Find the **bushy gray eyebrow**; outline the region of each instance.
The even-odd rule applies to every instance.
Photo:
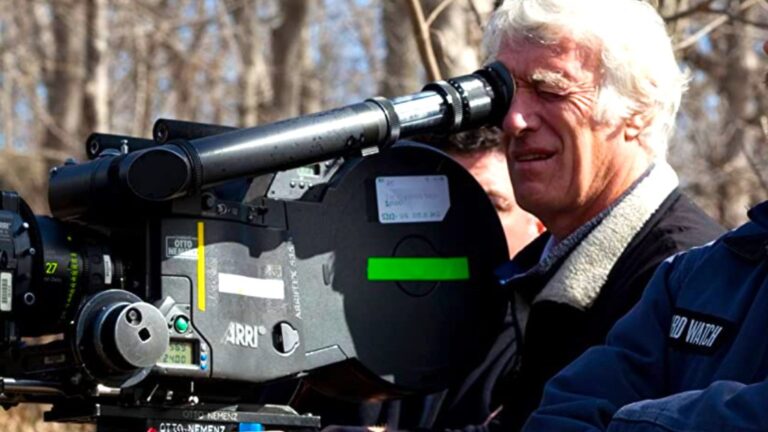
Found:
[[[530,80],[533,85],[549,85],[554,87],[557,89],[565,90],[574,85],[570,80],[569,80],[560,72],[548,70],[537,70],[532,73]]]

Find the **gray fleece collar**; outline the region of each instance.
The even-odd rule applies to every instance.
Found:
[[[534,299],[534,303],[545,300],[568,304],[581,310],[588,309],[596,299],[606,281],[611,270],[630,242],[670,194],[680,183],[674,170],[665,162],[657,161],[648,175],[644,178],[603,217],[579,243],[565,260],[562,265]]]

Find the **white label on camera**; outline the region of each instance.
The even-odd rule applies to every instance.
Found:
[[[192,260],[198,260],[198,253],[197,248],[198,246],[196,237],[186,236],[166,236],[166,248],[165,252],[167,258],[176,258]]]
[[[282,300],[285,298],[285,288],[283,279],[270,279],[256,278],[233,274],[223,273],[218,273],[218,291],[221,293],[240,295],[252,297]]]
[[[7,272],[2,272],[0,275],[0,311],[6,312],[10,312],[12,309],[13,281],[12,273]]]
[[[104,276],[106,285],[111,285],[113,277],[113,266],[110,255],[103,254],[104,266]]]
[[[383,224],[403,223],[439,222],[444,219],[450,207],[449,187],[447,177],[443,175],[435,175],[431,176],[415,176],[381,177],[376,178],[376,191],[379,222]]]

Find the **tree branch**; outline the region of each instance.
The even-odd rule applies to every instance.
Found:
[[[429,28],[426,24],[423,11],[419,0],[407,0],[414,29],[418,49],[426,70],[427,76],[430,81],[439,80],[441,76],[430,38]]]
[[[760,119],[761,126],[764,137],[765,137],[766,143],[768,143],[768,116],[764,115],[763,114]]]
[[[732,19],[728,16],[720,16],[703,27],[698,31],[675,46],[675,51],[680,51],[690,47],[720,26]],[[737,12],[742,12],[759,3],[764,0],[748,0],[737,8]]]
[[[697,14],[697,13],[709,11],[710,7],[714,0],[706,0],[704,3],[700,3],[682,11],[677,12],[671,15],[662,17],[664,21],[668,23]]]
[[[707,13],[720,14],[726,16],[733,21],[734,21],[746,24],[762,29],[768,29],[768,23],[749,20],[740,16],[740,15],[732,13],[726,10],[711,10]]]
[[[481,15],[474,0],[468,0],[469,5],[472,13],[476,21],[477,27],[482,28],[484,23]]]
[[[349,23],[348,27],[356,34],[362,46],[369,68],[372,73],[377,73],[377,61],[374,38],[368,20],[360,17],[365,17],[365,11],[353,0],[346,0],[347,9],[351,11],[351,16],[359,18]]]
[[[745,156],[748,163],[755,176],[758,180],[764,192],[768,192],[768,184],[762,174],[762,171],[756,162],[753,157],[747,150],[745,143],[742,146],[742,151]],[[762,131],[765,138],[766,142],[768,142],[768,116],[762,116],[760,120],[761,121]]]
[[[443,0],[430,14],[425,23],[426,27],[431,27],[435,20],[439,15],[441,13],[454,1],[452,0]]]

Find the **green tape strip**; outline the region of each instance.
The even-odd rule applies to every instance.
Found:
[[[470,279],[468,257],[431,258],[421,257],[368,257],[367,276],[369,281],[445,281],[466,280]]]

